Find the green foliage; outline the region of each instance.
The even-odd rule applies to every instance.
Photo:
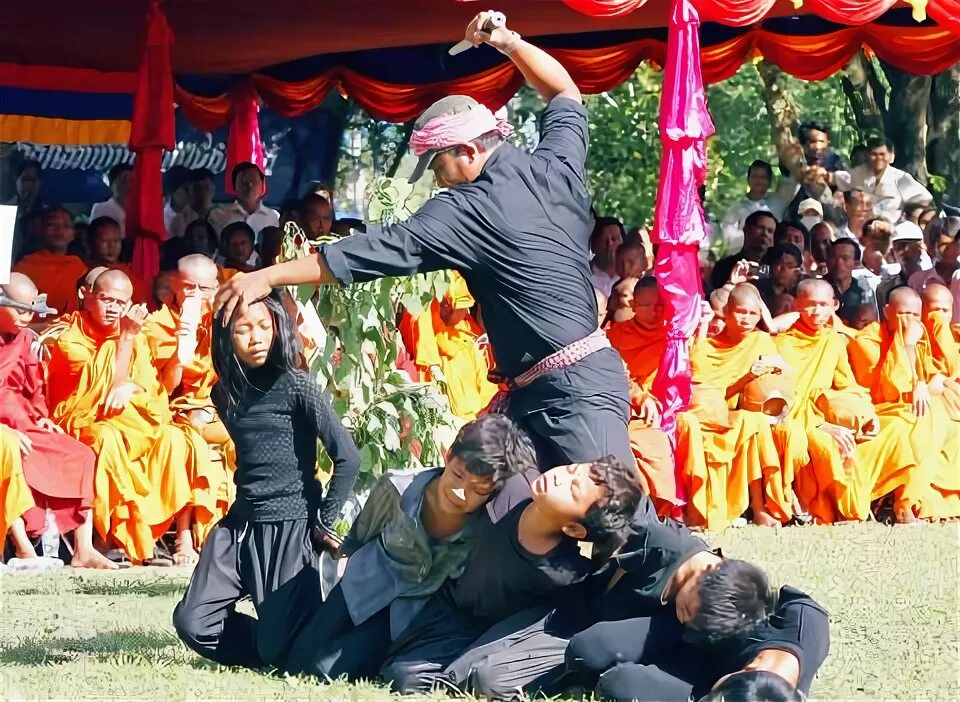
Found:
[[[300,303],[311,306],[317,314],[311,333],[319,348],[311,360],[311,371],[324,382],[333,397],[334,409],[342,417],[360,451],[362,461],[359,488],[366,487],[387,470],[416,466],[417,460],[411,451],[414,440],[420,445],[420,461],[426,465],[442,463],[441,439],[455,424],[446,399],[433,384],[413,383],[395,367],[402,342],[395,328],[401,305],[417,315],[432,299],[443,294],[449,283],[444,273],[404,278],[384,278],[367,283],[347,286],[301,286],[292,292]],[[406,181],[378,177],[367,194],[370,210],[367,221],[387,224],[405,219],[423,203]],[[308,241],[296,224],[289,223],[285,231],[281,257],[286,261],[307,254],[317,242]],[[320,473],[329,473],[331,466],[326,454],[321,452]]]

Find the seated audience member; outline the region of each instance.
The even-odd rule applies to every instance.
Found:
[[[819,201],[813,198],[809,198],[799,203],[798,210],[798,214],[799,220],[795,223],[802,226],[808,233],[812,231],[813,227],[824,221],[824,211],[823,204]],[[777,242],[775,234],[775,243],[796,243],[794,242]],[[782,231],[786,233],[787,229]],[[809,242],[807,247],[809,249]]]
[[[212,313],[212,300],[218,288],[217,266],[211,259],[200,254],[193,254],[179,260],[177,273],[173,280],[173,302],[150,315],[143,329],[151,351],[151,358],[168,397],[174,423],[190,433],[196,433],[207,445],[222,446],[230,442],[225,427],[218,417],[211,396],[216,379],[211,355]],[[212,465],[209,486],[194,492],[193,503],[203,505],[200,515],[211,515],[206,522],[194,521],[192,534],[188,531],[177,534],[175,562],[184,564],[195,561],[194,539],[201,544],[212,525],[227,513],[233,490],[232,476]],[[185,516],[182,521],[185,526],[188,520]]]
[[[782,294],[793,295],[801,277],[803,262],[803,254],[801,249],[792,244],[782,244],[771,247],[760,261],[761,265],[769,265],[769,275],[761,278],[755,282],[755,286],[759,291],[765,305],[769,308],[773,307],[776,296]]]
[[[27,276],[36,285],[40,292],[47,295],[47,304],[61,315],[78,310],[75,283],[86,272],[88,267],[84,261],[77,257],[67,254],[67,249],[75,234],[71,213],[63,207],[54,207],[44,212],[42,233],[43,247],[38,251],[27,255],[12,269]]]
[[[211,259],[215,257],[217,251],[218,243],[217,235],[213,227],[206,220],[195,220],[186,226],[183,237],[189,244],[191,253],[197,254],[201,254]]]
[[[796,382],[794,402],[787,416],[799,422],[806,433],[809,451],[794,464],[794,488],[800,505],[819,523],[868,519],[874,488],[903,476],[916,465],[916,458],[906,438],[908,427],[904,421],[895,419],[881,427],[868,392],[856,382],[847,354],[848,338],[833,322],[838,305],[832,285],[822,280],[805,280],[799,283],[795,305],[799,318],[788,330],[774,337],[778,351],[791,369]]]
[[[445,679],[444,669],[487,629],[508,617],[534,605],[546,603],[560,588],[583,580],[592,570],[591,561],[582,555],[577,542],[604,543],[617,535],[629,522],[644,499],[635,470],[611,456],[593,462],[554,468],[542,474],[531,485],[532,498],[514,507],[503,518],[480,533],[461,576],[446,583],[425,605],[391,647],[380,675],[400,693],[429,689],[438,680]]]
[[[11,533],[17,558],[25,559],[37,557],[31,539],[40,537],[46,530],[46,513],[50,510],[60,534],[74,533],[74,556],[70,564],[75,567],[112,568],[117,567],[94,549],[92,516],[95,456],[89,448],[65,434],[50,418],[43,390],[39,361],[33,347],[36,337],[28,327],[37,311],[44,314],[45,303],[30,279],[20,273],[12,273],[8,284],[0,286],[0,424],[12,430],[19,440],[23,476],[30,489],[35,506],[11,520]]]
[[[633,303],[634,291],[640,278],[623,278],[614,284],[607,302],[605,320],[601,328],[607,328],[611,325],[620,322],[628,321],[633,318]]]
[[[94,204],[91,209],[90,216],[91,221],[101,217],[109,217],[118,223],[122,237],[125,237],[125,210],[129,189],[130,181],[133,171],[133,165],[126,163],[121,163],[113,166],[108,173],[108,181],[113,196],[106,201]]]
[[[308,239],[315,241],[331,235],[334,223],[334,214],[332,205],[328,198],[312,192],[302,199],[297,207],[298,221]]]
[[[922,304],[923,323],[927,331],[934,362],[938,364],[941,372],[948,378],[960,378],[960,340],[958,340],[958,330],[951,325],[954,309],[954,300],[948,287],[932,281],[926,286],[921,294]]]
[[[774,181],[773,167],[766,161],[756,160],[749,166],[746,176],[748,190],[745,197],[730,207],[720,224],[723,240],[724,250],[732,252],[741,249],[744,239],[743,234],[747,216],[758,211],[768,211],[780,220],[783,214],[783,205],[771,191]]]
[[[614,217],[596,217],[594,228],[590,238],[590,251],[594,254],[591,261],[592,285],[610,298],[613,284],[618,280],[617,252],[624,239],[624,228],[620,220]]]
[[[120,261],[121,250],[123,242],[123,236],[117,222],[105,215],[92,221],[88,227],[89,255],[87,264],[91,267],[104,267],[123,271],[130,279],[134,288],[133,302],[138,304],[146,302],[148,298],[147,286],[139,277],[134,274],[128,265]]]
[[[623,243],[617,250],[616,256],[617,268],[617,274],[619,281],[628,278],[640,278],[646,273],[647,265],[647,257],[645,249],[641,242],[633,242],[629,243]]]
[[[145,306],[131,306],[132,286],[123,271],[107,270],[97,278],[82,310],[52,344],[48,369],[48,392],[54,420],[70,434],[92,448],[97,455],[94,509],[94,525],[98,533],[120,545],[130,560],[140,563],[153,557],[155,542],[176,516],[178,532],[189,528],[193,493],[210,485],[210,464],[205,443],[172,423],[167,396],[152,364],[147,340],[140,332],[147,315]]]
[[[208,220],[224,241],[224,228],[233,223],[246,223],[255,235],[255,243],[259,243],[259,231],[268,226],[279,226],[279,213],[263,204],[263,197],[266,192],[266,176],[258,166],[250,162],[236,164],[230,176],[236,198],[235,202],[213,210],[209,215]],[[259,261],[251,258],[244,261],[249,265],[256,265]]]
[[[163,183],[167,199],[164,208],[164,224],[169,238],[183,236],[183,228],[176,229],[177,215],[188,210],[191,202],[191,171],[183,165],[175,165],[168,168],[164,174]]]
[[[784,209],[783,218],[792,221],[798,221],[798,204],[812,198],[826,205],[832,203],[832,192],[828,184],[829,174],[844,167],[838,154],[830,147],[830,126],[824,122],[808,121],[800,124],[797,133],[798,143],[792,142],[782,149],[780,155],[780,169],[783,176],[778,187],[777,194],[778,201],[790,204]]]
[[[191,169],[186,177],[186,182],[188,197],[188,205],[175,215],[169,231],[171,237],[176,238],[183,236],[187,226],[196,220],[209,221],[212,214],[215,209],[213,201],[216,191],[213,173],[207,168]]]
[[[810,234],[808,229],[802,224],[783,221],[778,224],[774,232],[773,239],[774,246],[789,244],[794,246],[802,252],[810,250]]]
[[[771,212],[761,210],[751,214],[746,218],[743,230],[744,234],[743,245],[740,251],[727,256],[719,260],[714,267],[710,282],[713,289],[721,288],[728,280],[733,269],[740,260],[746,260],[758,262],[773,244],[773,235],[777,225],[777,220]]]
[[[888,268],[889,277],[880,283],[877,289],[877,300],[878,312],[881,319],[890,293],[894,288],[907,285],[911,276],[920,271],[933,265],[928,256],[924,250],[923,233],[919,226],[909,221],[898,223],[895,228],[890,240],[892,253],[895,263]]]
[[[174,299],[173,284],[176,272],[172,270],[161,270],[154,279],[152,290],[152,300],[151,309],[155,311],[162,308],[165,305],[173,304]]]
[[[223,254],[223,275],[229,278],[239,272],[250,272],[258,267],[252,259],[255,253],[255,237],[253,229],[247,224],[243,222],[235,222],[225,226],[220,235],[221,247]]]
[[[871,286],[868,281],[854,277],[853,272],[861,262],[861,249],[857,242],[849,238],[840,238],[832,243],[827,261],[827,275],[824,279],[833,286],[838,296],[839,306],[837,314],[845,323],[850,324],[858,309],[863,305],[876,305],[875,297]]]
[[[848,326],[857,331],[861,331],[878,320],[878,314],[875,306],[871,304],[860,305],[854,314]]]
[[[805,271],[821,276],[827,275],[827,268],[826,263],[829,256],[830,247],[835,237],[835,229],[829,222],[822,222],[811,228],[811,241],[810,258],[805,261]]]
[[[478,535],[497,515],[488,515],[490,497],[508,488],[512,476],[539,476],[534,448],[528,437],[506,416],[491,414],[464,425],[451,446],[444,468],[389,473],[378,480],[340,550],[348,558],[342,578],[320,606],[303,614],[303,625],[295,624],[279,638],[261,629],[259,648],[265,659],[289,672],[335,678],[345,674],[351,678],[375,676],[394,638],[405,630],[422,606],[449,578],[458,576]],[[263,610],[264,620],[276,616],[269,601]],[[521,500],[530,497],[524,477],[515,485],[522,485]],[[282,612],[279,621],[294,621]]]
[[[952,281],[958,269],[958,256],[960,256],[960,217],[950,217],[933,220],[928,226],[925,235],[927,249],[933,262],[932,267],[915,273],[909,278],[908,285],[917,292],[921,292],[929,281],[935,281],[948,286],[952,286]]]

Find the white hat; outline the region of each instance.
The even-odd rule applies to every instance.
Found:
[[[923,233],[920,227],[916,224],[910,221],[904,221],[896,225],[890,240],[892,244],[899,241],[923,241]]]
[[[822,218],[823,214],[823,206],[821,202],[813,198],[807,198],[799,203],[798,210],[798,215],[803,216],[804,212],[811,209],[817,212]]]

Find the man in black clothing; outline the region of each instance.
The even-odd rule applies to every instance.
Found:
[[[504,52],[549,104],[542,117],[541,140],[533,154],[526,154],[503,140],[509,130],[484,107],[466,96],[451,96],[436,103],[418,119],[411,141],[421,158],[414,177],[429,166],[444,191],[435,196],[407,221],[320,246],[319,254],[233,278],[220,291],[216,303],[230,314],[267,294],[271,287],[308,283],[348,285],[387,276],[400,276],[447,269],[460,271],[480,306],[496,361],[496,372],[512,390],[507,412],[534,440],[542,468],[592,460],[611,453],[626,462],[633,462],[627,434],[629,399],[622,361],[597,328],[597,308],[587,254],[592,221],[585,169],[588,140],[587,116],[579,91],[565,69],[551,57],[505,28],[482,30],[490,13],[481,13],[468,26],[465,37],[474,44],[487,43]]]
[[[765,210],[759,210],[752,213],[746,218],[744,226],[744,243],[741,251],[723,258],[716,263],[712,272],[710,282],[713,289],[719,289],[728,282],[731,273],[738,262],[745,259],[750,261],[759,262],[768,249],[773,245],[773,236],[777,225],[777,221],[773,214]]]

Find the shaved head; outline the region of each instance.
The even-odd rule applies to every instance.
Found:
[[[921,303],[921,297],[910,287],[903,286],[895,289],[889,295],[887,304],[895,307],[904,306],[915,306],[919,307]]]
[[[25,304],[30,304],[35,300],[38,293],[37,287],[29,277],[21,273],[15,272],[10,274],[9,282],[0,287],[6,296],[18,302]]]
[[[38,289],[30,278],[21,273],[13,272],[10,276],[9,282],[0,286],[0,290],[6,297],[15,302],[25,305],[31,305],[36,301],[38,294]],[[16,336],[21,330],[29,325],[34,320],[34,312],[12,307],[0,306],[0,334]]]
[[[894,333],[899,329],[907,329],[913,322],[920,323],[922,315],[922,301],[920,295],[911,288],[905,286],[894,289],[890,294],[884,309],[884,316],[889,330]]]
[[[794,303],[795,309],[799,314],[801,323],[809,329],[818,330],[828,327],[839,305],[832,284],[820,279],[806,279],[799,283]]]
[[[92,288],[93,292],[99,292],[106,289],[117,290],[121,290],[129,288],[130,292],[128,298],[132,296],[132,283],[126,273],[120,270],[112,269],[107,269],[95,278]]]
[[[725,288],[720,288],[711,292],[709,299],[710,304],[715,313],[721,313],[725,307],[729,298],[729,291]]]
[[[91,269],[77,281],[77,286],[78,290],[85,288],[91,289],[95,281],[100,275],[108,270],[108,267],[104,266],[98,266]]]
[[[190,254],[180,259],[177,264],[178,272],[182,275],[193,275],[202,276],[216,280],[219,273],[219,269],[212,259],[202,254]]]
[[[737,285],[730,291],[727,304],[735,303],[740,304],[755,304],[758,308],[761,303],[761,297],[756,287],[749,283],[742,283]]]
[[[946,286],[938,282],[931,281],[927,284],[922,293],[923,314],[926,316],[934,312],[940,312],[944,313],[948,316],[952,316],[954,304],[953,296],[950,289]]]
[[[173,288],[176,307],[182,309],[185,300],[189,297],[198,297],[206,311],[212,314],[212,308],[210,304],[219,286],[219,269],[213,260],[201,254],[192,254],[179,259],[177,276]]]
[[[746,335],[755,330],[762,317],[762,301],[758,291],[752,284],[745,283],[736,285],[730,292],[724,312],[725,330],[726,336],[732,340],[737,341],[743,339]]]
[[[812,278],[801,280],[798,285],[796,298],[800,297],[820,294],[828,294],[834,298],[834,293],[833,286],[825,280]]]
[[[108,269],[99,275],[94,282],[89,296],[84,299],[84,311],[92,325],[102,332],[107,333],[118,330],[120,318],[130,306],[133,290],[132,284],[128,276],[122,270]]]

